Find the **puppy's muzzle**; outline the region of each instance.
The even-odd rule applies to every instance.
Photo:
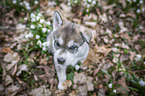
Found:
[[[60,64],[64,64],[65,62],[66,61],[62,58],[57,58],[57,62]]]

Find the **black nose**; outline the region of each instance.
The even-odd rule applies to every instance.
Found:
[[[62,58],[57,58],[58,63],[60,64],[64,64],[65,60]]]

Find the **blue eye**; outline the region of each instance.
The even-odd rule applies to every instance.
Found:
[[[79,47],[75,46],[72,46],[68,49],[73,50],[75,50]]]

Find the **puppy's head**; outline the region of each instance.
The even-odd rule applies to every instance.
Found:
[[[63,21],[60,15],[57,11],[55,11],[53,19],[53,36],[54,42],[53,46],[54,50],[54,60],[55,64],[68,65],[73,65],[77,63],[80,60],[84,58],[85,58],[88,53],[89,49],[89,47],[88,43],[90,42],[92,35],[92,31],[80,25],[73,23],[70,22],[65,20]]]

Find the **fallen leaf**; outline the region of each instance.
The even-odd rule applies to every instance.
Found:
[[[77,89],[76,94],[77,92],[77,96],[87,96],[87,85],[82,85],[84,86],[79,86]]]
[[[97,23],[95,22],[86,22],[84,23],[86,26],[95,27]]]
[[[63,86],[67,88],[68,86],[69,88],[72,84],[71,80],[66,80],[63,84]]]
[[[8,66],[6,66],[7,71],[9,71],[13,66],[17,64],[18,61],[12,61],[10,65],[9,63]]]
[[[105,90],[102,88],[100,88],[98,92],[98,96],[105,96]]]
[[[124,89],[119,88],[119,91],[118,89],[119,93],[126,94],[126,91],[129,92],[130,92],[130,91],[126,83],[126,81],[124,77],[121,77],[118,81],[119,85],[120,83],[122,87],[127,91],[122,90]]]
[[[26,27],[26,25],[24,25],[21,23],[17,24],[16,27],[17,33],[21,33],[25,31]]]
[[[19,70],[16,74],[18,77],[20,75],[22,71],[24,71],[28,72],[28,70],[27,65],[23,64],[19,66],[18,70]]]
[[[5,82],[5,84],[6,86],[10,84],[11,83],[13,83],[13,79],[9,76],[11,75],[6,75]]]
[[[12,84],[11,86],[7,87],[5,93],[6,91],[6,96],[14,96],[12,94],[17,92],[17,91],[21,88],[16,85]]]
[[[73,92],[69,93],[69,96],[77,96],[77,95],[75,91],[71,91]]]
[[[97,53],[101,53],[105,54],[106,57],[108,54],[111,50],[112,49],[105,47],[107,46],[102,45],[104,46],[95,46],[96,51]]]
[[[106,14],[104,12],[104,14],[99,16],[100,19],[104,22],[108,22],[108,19]]]
[[[4,48],[2,50],[3,53],[7,53],[13,51],[8,47]]]
[[[50,96],[51,95],[51,91],[50,93],[49,88],[48,90],[44,84],[43,86],[42,86],[38,88],[32,89],[30,93],[29,94],[29,95],[36,96]]]

